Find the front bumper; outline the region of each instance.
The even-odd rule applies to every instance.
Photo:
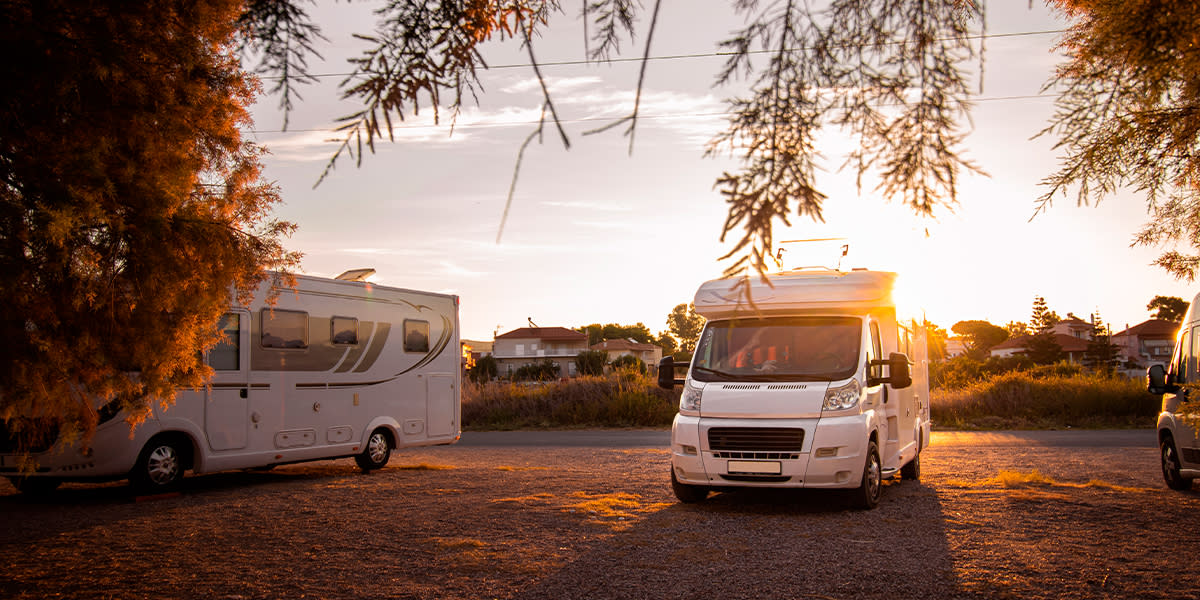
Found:
[[[742,419],[708,418],[677,415],[672,427],[671,460],[675,476],[680,482],[693,485],[722,487],[727,486],[797,488],[856,488],[860,483],[870,431],[869,416],[863,415],[801,419]],[[713,427],[732,428],[786,428],[804,430],[801,448],[781,452],[773,449],[737,451],[710,448],[709,432]]]

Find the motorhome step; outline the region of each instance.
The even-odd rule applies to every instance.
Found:
[[[888,478],[894,476],[899,472],[899,468],[885,468],[881,470],[881,478]]]

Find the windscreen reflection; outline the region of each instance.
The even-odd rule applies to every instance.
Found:
[[[862,332],[861,319],[854,317],[779,317],[762,319],[749,319],[709,322],[698,343],[691,373],[693,379],[700,381],[829,381],[845,379],[853,375],[859,365],[859,354]]]

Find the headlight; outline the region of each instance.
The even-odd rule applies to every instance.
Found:
[[[853,408],[858,404],[861,396],[861,387],[857,379],[853,379],[847,384],[840,387],[828,389],[825,395],[822,410],[845,410]]]
[[[680,401],[680,410],[698,412],[700,409],[703,388],[698,388],[692,387],[690,383],[685,385]]]

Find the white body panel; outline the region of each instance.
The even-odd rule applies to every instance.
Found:
[[[217,370],[208,389],[179,391],[175,403],[164,410],[155,403],[152,415],[132,432],[120,416],[99,425],[86,455],[77,448],[57,446],[34,456],[40,469],[33,475],[67,479],[113,479],[128,475],[146,443],[156,435],[168,433],[185,435],[191,445],[190,465],[196,473],[359,455],[370,433],[383,427],[395,448],[452,443],[459,439],[461,371],[457,297],[379,286],[367,283],[298,276],[296,290],[283,290],[273,308],[266,303],[267,283],[260,289],[250,306],[230,309],[239,325],[226,336],[238,339],[237,349],[225,348],[224,368],[220,368],[210,351],[209,362]],[[287,348],[272,347],[277,320],[286,315],[301,325],[304,339]],[[0,469],[13,474],[17,456],[0,454]],[[335,316],[342,336],[334,336]]]
[[[714,280],[701,285],[695,297],[696,312],[709,319],[685,382],[685,394],[699,392],[699,410],[681,409],[672,426],[672,468],[679,483],[708,487],[754,486],[771,487],[856,488],[861,483],[869,440],[876,439],[884,473],[889,475],[916,458],[930,438],[926,345],[922,328],[898,321],[891,295],[894,273],[821,271],[772,274],[771,287],[753,280],[750,285],[750,303],[733,288],[733,280]],[[703,346],[706,336],[725,327],[741,326],[744,337],[747,323],[773,324],[807,319],[840,323],[860,339],[854,363],[840,364],[828,379],[751,374],[739,379],[736,368],[717,374],[697,366],[709,364]],[[895,352],[905,353],[911,361],[912,385],[901,389],[869,380],[868,358],[884,359]],[[860,390],[859,401],[850,409],[822,410],[827,391],[853,385],[856,380]],[[803,349],[781,342],[762,348],[767,362],[798,364]],[[791,438],[793,442],[754,439],[759,432]],[[731,435],[747,436],[731,442]]]
[[[1163,394],[1161,411],[1156,422],[1160,442],[1167,434],[1172,438],[1180,465],[1180,474],[1184,477],[1193,479],[1200,478],[1200,434],[1197,430],[1200,423],[1188,424],[1183,414],[1200,414],[1200,392],[1184,389],[1174,393]],[[1173,383],[1191,385],[1200,383],[1200,312],[1197,304],[1200,300],[1199,293],[1189,306],[1176,339],[1175,350],[1168,370],[1170,379]]]

